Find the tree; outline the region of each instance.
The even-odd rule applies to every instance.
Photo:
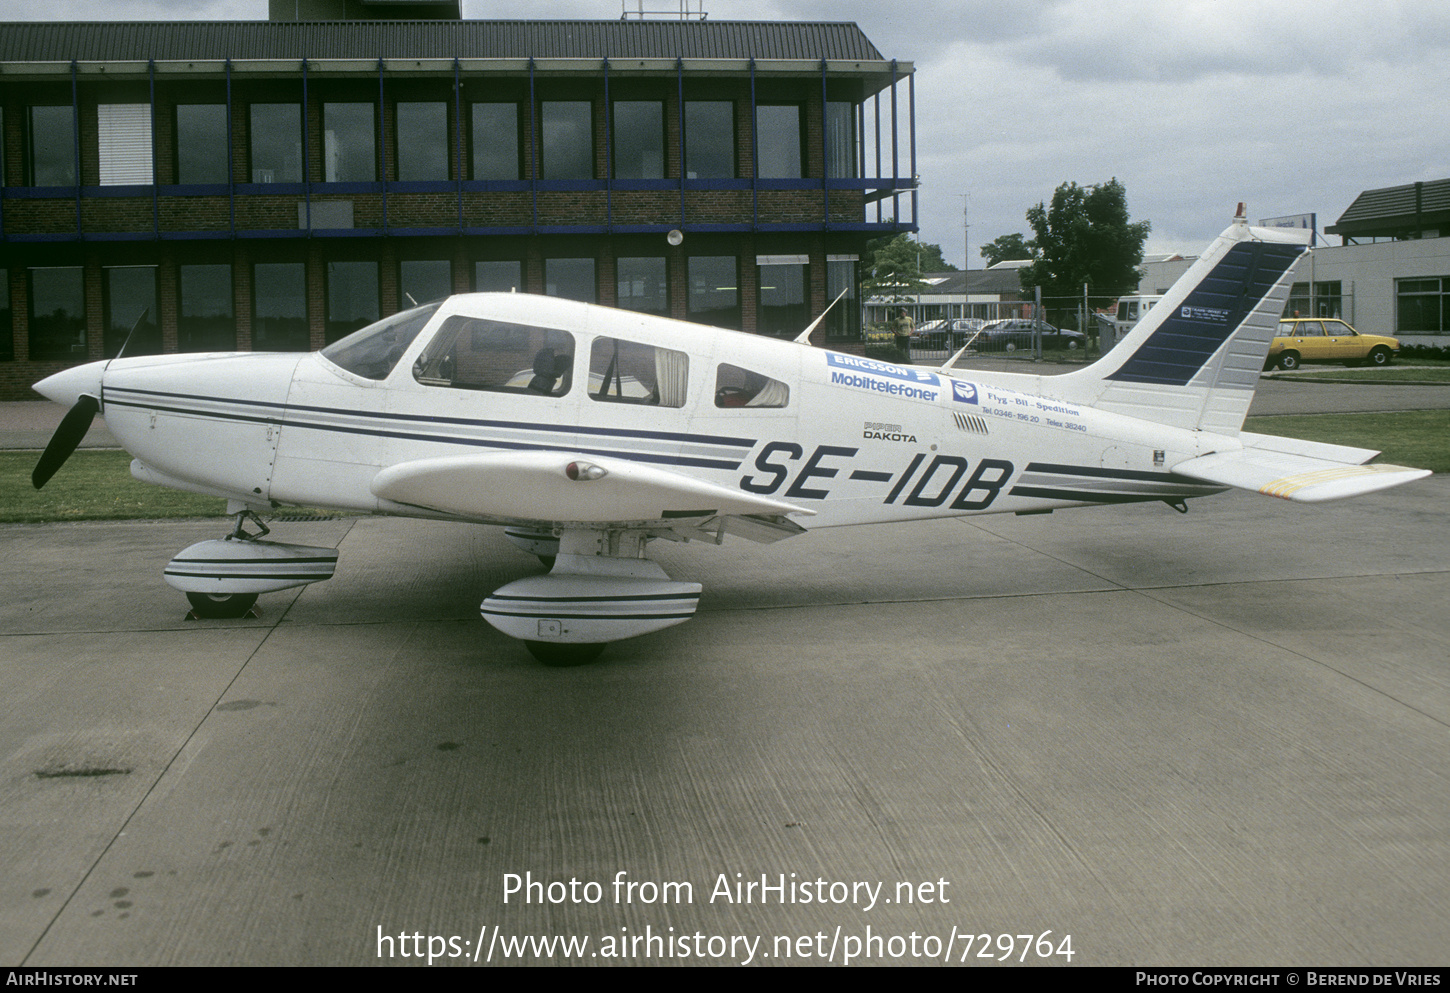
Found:
[[[1110,305],[1114,298],[1137,287],[1144,242],[1151,228],[1149,221],[1130,223],[1124,186],[1114,178],[1106,183],[1081,188],[1075,183],[1063,183],[1054,193],[1050,208],[1041,203],[1028,210],[1026,217],[1033,230],[1038,251],[1037,261],[1021,270],[1021,282],[1025,291],[1040,286],[1044,297],[1081,297],[1084,282],[1094,293],[1089,303],[1096,308]]]
[[[980,254],[987,261],[988,267],[1003,261],[1013,260],[1032,259],[1035,255],[1035,242],[1025,240],[1024,236],[1018,233],[999,236],[999,237],[981,247]]]
[[[941,246],[934,244],[917,242],[921,255],[920,267],[922,273],[934,273],[959,271],[957,267],[945,260]]]
[[[906,232],[894,237],[874,240],[868,246],[863,287],[866,296],[884,298],[892,302],[912,300],[925,286],[920,277],[923,272],[957,271],[943,260],[940,246],[915,242]]]

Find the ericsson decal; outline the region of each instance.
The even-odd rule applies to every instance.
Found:
[[[939,386],[939,380],[936,374],[928,371],[882,362],[858,356],[830,352],[826,352],[826,359],[830,366],[922,385]]]

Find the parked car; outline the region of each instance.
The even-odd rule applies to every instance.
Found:
[[[1265,365],[1266,370],[1276,365],[1283,370],[1297,369],[1302,362],[1340,362],[1349,366],[1366,363],[1379,366],[1388,365],[1400,349],[1399,341],[1393,337],[1360,333],[1342,320],[1329,318],[1295,318],[1280,320],[1278,333],[1271,343]]]
[[[1006,319],[989,323],[982,329],[977,341],[980,350],[1012,351],[1033,348],[1034,329],[1041,333],[1042,349],[1047,350],[1074,350],[1087,348],[1087,337],[1080,332],[1068,329],[1059,329],[1045,322],[1028,319]]]
[[[953,351],[957,349],[979,329],[986,323],[979,319],[940,319],[924,323],[912,332],[912,349],[932,349]]]

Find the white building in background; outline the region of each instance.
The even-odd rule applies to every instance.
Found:
[[[896,296],[872,296],[865,301],[867,324],[883,324],[895,317],[904,307],[918,326],[926,322],[940,319],[971,318],[990,320],[1024,316],[1024,308],[1030,307],[1030,301],[1023,301],[1018,270],[1031,260],[1002,262],[985,269],[922,274],[923,286],[920,291]]]

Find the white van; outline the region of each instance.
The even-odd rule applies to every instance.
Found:
[[[1124,332],[1138,322],[1162,297],[1161,293],[1151,295],[1133,295],[1119,298],[1116,318],[1116,322]]]

